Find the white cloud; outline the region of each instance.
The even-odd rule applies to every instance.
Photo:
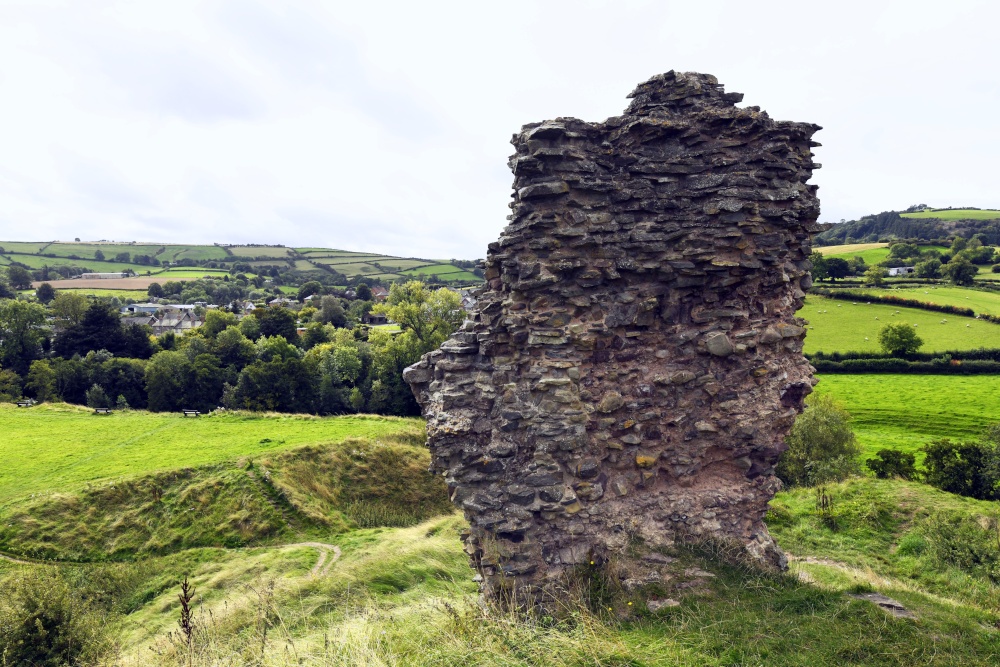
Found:
[[[819,123],[823,169],[816,174],[825,221],[914,204],[998,206],[992,157],[1000,151],[1000,133],[994,120],[1000,92],[992,34],[1000,12],[987,2],[613,2],[557,1],[382,3],[298,2],[31,2],[0,2],[0,238],[108,238],[169,241],[281,242],[439,257],[478,257],[504,226],[512,178],[506,168],[510,137],[523,123],[569,115],[597,121],[621,112],[634,85],[666,69],[707,71],[776,118]]]

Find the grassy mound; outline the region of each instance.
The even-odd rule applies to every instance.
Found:
[[[220,412],[190,420],[179,414],[138,411],[117,411],[109,416],[96,416],[90,409],[66,404],[46,404],[23,410],[10,404],[0,404],[0,422],[5,426],[0,449],[5,464],[0,467],[0,506],[29,494],[72,491],[97,481],[220,463],[243,456],[258,457],[305,444],[341,442],[349,438],[378,438],[394,435],[423,439],[424,425],[419,419],[358,415],[335,417]]]
[[[199,547],[238,547],[337,534],[356,527],[412,525],[431,516],[451,511],[443,481],[428,474],[429,454],[411,435],[396,435],[375,441],[355,438],[336,444],[306,447],[197,468],[189,468],[91,485],[74,492],[35,496],[10,505],[0,516],[0,550],[14,555],[40,559],[79,561],[123,560]]]

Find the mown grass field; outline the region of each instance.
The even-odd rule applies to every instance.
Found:
[[[983,220],[987,220],[1000,219],[1000,210],[955,209],[951,210],[924,211],[911,213],[900,213],[901,217],[921,219],[962,220],[962,219]]]
[[[339,442],[349,437],[373,437],[423,428],[415,419],[368,416],[319,418],[296,416],[270,416],[235,414],[220,414],[191,419],[178,414],[160,414],[137,411],[117,412],[109,416],[96,416],[88,409],[62,404],[44,405],[22,410],[7,404],[0,404],[0,422],[5,426],[0,448],[3,465],[0,469],[0,506],[14,498],[37,492],[71,490],[93,481],[124,476],[132,477],[157,471],[209,464],[242,456],[257,456],[303,444]]]
[[[63,291],[82,295],[98,297],[115,297],[121,300],[128,299],[145,301],[149,299],[147,290],[133,289],[111,289],[87,288],[73,289],[67,281],[50,283],[57,289],[57,293]],[[35,290],[30,290],[27,294],[33,294]],[[63,285],[68,285],[64,289]]]
[[[887,289],[860,288],[854,291],[870,294],[896,296],[936,304],[972,308],[974,312],[1000,315],[1000,292],[982,291],[958,287],[935,285],[928,286]]]
[[[888,243],[857,243],[853,244],[824,246],[818,246],[813,249],[824,256],[833,255],[853,255],[862,253],[866,251],[884,249],[888,249]]]
[[[10,260],[18,262],[34,269],[40,269],[46,266],[52,267],[65,266],[85,267],[94,272],[119,272],[131,269],[137,273],[144,273],[157,267],[140,266],[133,264],[110,261],[95,261],[92,256],[88,258],[73,259],[62,257],[47,257],[39,255],[23,254],[8,254]]]
[[[987,348],[1000,348],[1000,326],[973,318],[956,316],[930,311],[874,303],[868,304],[861,299],[856,302],[837,300],[811,295],[798,315],[809,321],[804,348],[807,353],[821,352],[879,351],[878,332],[886,323],[905,322],[916,326],[918,335],[925,341],[920,350],[925,352]]]
[[[954,440],[975,439],[991,424],[1000,423],[1000,376],[992,375],[957,376],[937,375],[893,375],[889,374],[851,375],[821,375],[815,391],[819,395],[828,394],[837,399],[853,417],[853,428],[866,456],[872,456],[878,449],[889,448],[918,453],[919,448],[936,439],[949,438]]]
[[[877,264],[887,259],[889,255],[889,248],[887,243],[869,243],[865,244],[855,244],[819,247],[815,250],[828,257],[837,257],[843,259],[848,259],[858,256],[862,257],[867,265]],[[920,250],[924,251],[933,249],[943,253],[950,250],[944,246],[926,245],[920,245]]]

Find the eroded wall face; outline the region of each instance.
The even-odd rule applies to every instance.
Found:
[[[489,249],[484,292],[463,328],[405,373],[426,416],[434,469],[445,474],[453,499],[471,523],[465,546],[488,594],[506,586],[535,591],[579,563],[626,557],[626,545],[637,538],[657,547],[707,537],[739,540],[755,557],[781,567],[785,561],[761,520],[779,484],[772,471],[787,433],[812,386],[811,368],[802,355],[803,322],[795,318],[809,283],[810,236],[820,210],[815,187],[807,184],[813,168],[810,138],[817,125],[774,121],[757,108],[735,108],[742,95],[726,93],[710,75],[668,72],[639,85],[625,114],[598,124],[567,118],[527,125],[513,139],[514,198],[509,226]]]

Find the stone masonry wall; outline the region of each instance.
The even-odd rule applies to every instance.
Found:
[[[525,126],[513,139],[514,198],[509,224],[487,253],[485,286],[470,319],[451,338],[404,373],[424,410],[434,470],[445,474],[453,502],[463,509],[471,527],[465,546],[488,594],[513,587],[529,593],[544,591],[576,564],[625,558],[629,542],[667,548],[679,540],[714,537],[739,540],[754,557],[783,568],[785,560],[761,521],[779,484],[772,471],[786,435],[812,386],[811,367],[801,353],[805,322],[795,317],[810,281],[808,256],[819,208],[815,185],[810,185],[814,124],[773,121],[757,107],[736,108],[743,95],[725,92],[712,75],[670,71],[638,86],[624,115],[597,124],[568,117]]]

